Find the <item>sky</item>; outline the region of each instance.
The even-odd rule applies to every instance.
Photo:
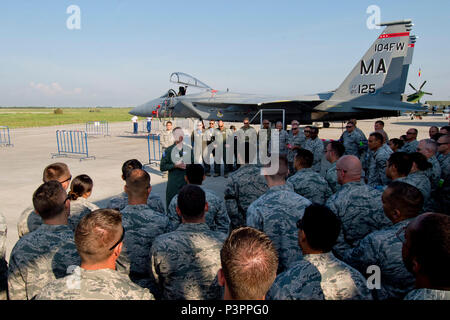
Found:
[[[383,30],[368,29],[366,22],[372,16],[366,12],[370,5],[379,6],[382,22],[396,20],[413,19],[413,33],[418,36],[408,80],[417,88],[423,81],[428,80],[423,90],[434,93],[422,100],[450,100],[450,20],[448,16],[450,4],[449,0],[417,1],[366,1],[362,0],[336,1],[270,1],[258,0],[197,1],[83,0],[0,1],[0,106],[52,106],[75,107],[112,106],[136,106],[162,95],[175,85],[169,82],[171,72],[184,72],[192,75],[215,89],[247,93],[282,95],[312,94],[336,89]],[[72,12],[66,13],[71,4],[80,7],[80,29],[68,29],[67,20],[72,21]],[[405,93],[413,93],[408,85]]]

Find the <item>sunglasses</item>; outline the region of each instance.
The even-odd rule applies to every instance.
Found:
[[[346,126],[346,128],[353,128],[353,126]]]
[[[61,184],[71,180],[72,179],[72,175],[69,175],[71,176],[67,179],[63,181],[59,181]]]
[[[450,142],[445,143],[441,143],[437,142],[437,144],[436,142],[437,146],[446,145],[446,144],[450,144]]]
[[[125,233],[125,230],[123,226],[122,229],[123,227],[123,232],[121,237],[118,242],[117,242],[108,250],[112,250],[116,247],[123,241]]]

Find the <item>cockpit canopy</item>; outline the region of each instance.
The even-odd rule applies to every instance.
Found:
[[[175,83],[180,85],[184,85],[194,87],[198,87],[196,88],[211,90],[212,88],[194,77],[182,72],[175,72],[171,74],[170,78],[170,82]]]

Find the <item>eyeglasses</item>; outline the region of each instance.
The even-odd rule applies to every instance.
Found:
[[[125,233],[125,230],[123,226],[122,229],[123,227],[123,232],[121,237],[118,242],[113,245],[109,250],[112,250],[116,247],[123,241]]]
[[[302,219],[299,219],[296,223],[297,228],[299,229],[303,229],[303,226]]]
[[[404,227],[397,231],[395,235],[396,235],[397,239],[401,241],[403,243],[405,243],[406,242],[405,235],[407,227],[408,226],[404,226]]]
[[[71,176],[67,179],[63,181],[58,181],[62,184],[66,182],[71,180],[72,179],[72,175],[69,175]]]

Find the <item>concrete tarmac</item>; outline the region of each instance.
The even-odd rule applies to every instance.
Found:
[[[122,192],[124,184],[121,178],[121,167],[124,161],[135,158],[144,164],[148,163],[147,141],[144,132],[133,136],[131,122],[110,123],[111,136],[102,137],[96,136],[88,137],[89,154],[95,156],[95,160],[86,160],[80,161],[78,157],[70,157],[52,158],[52,154],[57,152],[56,135],[56,130],[84,130],[84,124],[20,129],[10,129],[11,141],[14,147],[0,147],[0,211],[5,217],[8,225],[7,242],[7,261],[14,245],[18,239],[17,225],[18,219],[23,210],[32,205],[32,194],[42,182],[43,169],[48,165],[55,162],[65,162],[69,167],[73,178],[81,174],[87,174],[93,179],[94,183],[93,193],[89,200],[101,207],[105,206],[109,198]],[[419,130],[418,139],[428,138],[428,128],[433,125],[440,127],[448,124],[448,120],[438,114],[434,116],[426,116],[421,120],[411,120],[407,116],[385,119],[385,130],[391,139],[406,133],[407,128],[415,127]],[[158,166],[152,166],[147,169],[151,176],[152,192],[159,194],[165,204],[165,192],[167,179],[162,178]],[[342,123],[332,123],[330,128],[320,130],[319,137],[325,139],[339,139],[343,130]],[[222,177],[208,177],[203,184],[222,197],[226,179]],[[373,126],[376,119],[371,120],[359,120],[357,125],[367,135],[373,131]],[[242,124],[238,123],[235,127],[240,128]]]

